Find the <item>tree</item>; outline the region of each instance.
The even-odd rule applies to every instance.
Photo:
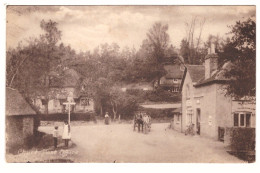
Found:
[[[197,16],[193,17],[190,23],[187,23],[186,21],[186,38],[183,39],[181,43],[181,51],[180,53],[182,57],[183,57],[186,64],[201,64],[201,56],[204,56],[204,49],[200,47],[201,43],[201,37],[203,29],[206,19],[204,18],[200,20],[196,17]],[[195,38],[195,33],[196,29],[199,29],[198,33],[199,33],[197,38]],[[196,27],[196,23],[199,21],[199,27]]]
[[[240,98],[246,96],[250,96],[255,97],[256,83],[256,77],[255,79],[256,73],[256,25],[255,21],[250,18],[245,21],[241,22],[241,21],[236,22],[236,25],[230,26],[231,30],[232,38],[228,42],[224,48],[224,52],[220,54],[220,59],[222,64],[229,61],[233,64],[230,67],[230,69],[225,71],[225,77],[232,79],[228,84],[227,88],[227,94],[236,97]]]
[[[151,53],[151,57],[154,58],[155,62],[159,64],[162,62],[165,57],[165,52],[169,45],[170,38],[168,32],[167,34],[168,29],[168,25],[162,25],[164,24],[157,22],[159,23],[155,23],[149,30],[147,34],[147,42],[148,46],[147,49],[151,49],[149,52]]]
[[[33,100],[36,96],[43,95],[47,102],[46,108],[46,112],[48,115],[48,100],[54,95],[51,92],[51,83],[57,79],[63,68],[61,66],[61,56],[59,49],[56,45],[61,38],[61,31],[57,27],[57,23],[51,20],[46,23],[43,19],[40,24],[41,28],[46,32],[38,38],[31,38],[25,46],[20,45],[15,49],[7,51],[7,86],[9,86],[18,89],[25,98],[29,104],[33,105]]]
[[[167,33],[168,29],[168,25],[167,24],[163,25],[162,23],[158,22],[157,22],[148,30],[147,34],[147,38],[143,40],[142,44],[140,48],[137,52],[136,55],[133,55],[133,60],[131,64],[126,68],[128,78],[133,82],[133,81],[138,82],[143,81],[150,82],[156,79],[158,80],[159,78],[165,74],[165,72],[163,68],[163,63],[167,61],[169,57],[168,56],[174,55],[172,50],[174,46],[169,46],[170,38],[169,39],[169,34]]]

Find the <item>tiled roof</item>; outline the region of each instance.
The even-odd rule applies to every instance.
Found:
[[[224,82],[229,80],[231,79],[226,78],[224,74],[227,69],[228,71],[231,67],[233,65],[229,62],[228,62],[224,64],[221,69],[217,70],[212,72],[212,76],[210,78],[206,79],[205,78],[205,77],[198,81],[195,86],[198,86],[196,87],[211,83],[212,82]]]
[[[167,78],[172,78],[170,79],[177,78],[181,79],[183,75],[184,71],[181,70],[181,65],[177,64],[173,64],[175,65],[164,65],[164,69],[166,70],[167,74],[164,76]]]
[[[6,88],[6,116],[19,115],[32,115],[36,114],[36,113],[25,100],[22,96],[17,90],[9,88]]]
[[[192,82],[196,83],[205,77],[205,69],[204,65],[186,65],[188,71],[191,77]]]

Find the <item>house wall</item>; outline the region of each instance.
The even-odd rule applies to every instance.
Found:
[[[253,103],[249,101],[245,101],[239,100],[240,101],[234,100],[232,102],[232,110],[231,108],[232,114],[230,120],[231,118],[231,126],[228,127],[232,127],[233,125],[233,113],[251,113],[251,124],[250,122],[251,126],[249,127],[256,127],[256,117],[255,113],[256,105]]]
[[[217,95],[217,103],[216,101],[217,106],[216,113],[216,117],[217,125],[220,127],[232,127],[233,125],[232,110],[232,101],[231,97],[227,96],[225,96],[224,85],[222,85],[218,84],[216,89]]]
[[[190,73],[187,73],[183,84],[182,95],[182,115],[181,128],[181,132],[184,132],[186,129],[188,124],[187,115],[187,110],[192,110],[193,108],[192,104],[193,104],[194,100],[193,102],[194,89],[191,78],[189,74]]]
[[[200,135],[203,136],[211,138],[217,139],[218,133],[217,128],[218,128],[216,112],[217,106],[217,95],[216,90],[217,86],[218,85],[215,84],[206,86],[203,87],[195,88],[194,101],[193,106],[194,104],[194,113],[197,114],[197,109],[200,109]],[[196,122],[195,124],[195,130],[196,128]],[[197,115],[195,115],[196,117],[197,119]]]
[[[195,129],[197,129],[197,125],[196,121],[197,117],[197,109],[200,109],[200,135],[203,136],[215,139],[216,141],[218,138],[218,127],[233,127],[234,123],[233,114],[235,112],[252,112],[251,121],[251,127],[255,127],[255,105],[250,102],[232,101],[231,97],[225,96],[224,85],[220,84],[213,84],[194,88],[189,73],[187,73],[183,86],[182,95],[182,132],[184,132],[189,122],[187,114],[188,114],[188,110],[192,110],[192,122],[195,126]],[[187,86],[189,86],[190,97],[187,99]]]
[[[49,114],[58,113],[63,113],[64,107],[64,106],[61,102],[61,98],[67,100],[67,95],[68,97],[70,93],[75,93],[75,88],[69,87],[65,88],[59,89],[54,89],[53,91],[56,95],[56,99],[50,99],[48,103],[48,110]],[[94,104],[92,99],[89,100],[90,105],[86,106],[81,105],[79,100],[76,104],[74,107],[74,112],[84,112],[93,111],[94,109]],[[35,99],[34,103],[39,109],[41,113],[45,113],[46,111],[46,105],[43,105],[43,104],[40,98],[36,99]]]
[[[94,111],[94,103],[93,99],[90,99],[89,101],[89,105],[82,105],[80,102],[80,101],[76,103],[75,110],[73,111],[78,112],[83,112]]]
[[[29,117],[24,117],[23,120],[23,138],[26,139],[28,137],[32,136],[33,134],[34,120],[32,116],[27,116]]]
[[[26,138],[32,136],[33,134],[33,129],[34,121],[33,116],[10,116],[6,117],[6,144],[7,150],[8,150],[15,147],[22,147],[25,143]]]
[[[168,85],[179,84],[180,86],[181,82],[182,79],[175,78],[177,79],[173,80],[175,79],[167,79],[166,77],[162,77],[161,79],[160,77],[160,85]]]
[[[23,118],[19,116],[10,116],[6,117],[6,144],[7,148],[11,148],[17,146],[22,146],[23,144]]]
[[[172,128],[177,131],[180,132],[181,132],[181,117],[182,117],[179,113],[179,121],[178,118],[178,114],[174,114],[172,125]]]
[[[184,132],[189,124],[188,116],[188,112],[192,112],[192,122],[194,125],[196,131],[198,126],[196,125],[198,120],[200,127],[200,135],[203,136],[215,139],[217,139],[218,135],[218,126],[224,124],[225,117],[221,116],[230,114],[230,106],[226,106],[229,104],[228,99],[224,99],[223,96],[219,96],[219,93],[217,92],[218,84],[215,84],[194,88],[189,73],[187,73],[183,86],[182,95],[182,132]],[[198,110],[200,110],[200,117],[198,117]],[[187,99],[187,95],[191,96]],[[189,87],[189,94],[187,93]],[[224,108],[218,108],[220,107],[226,107]]]

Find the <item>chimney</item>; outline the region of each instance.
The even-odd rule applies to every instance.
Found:
[[[211,43],[210,44],[210,48],[208,48],[208,55],[206,55],[205,60],[205,79],[207,79],[211,77],[212,76],[212,72],[216,70],[217,70],[218,66],[218,56],[215,52],[215,44]]]

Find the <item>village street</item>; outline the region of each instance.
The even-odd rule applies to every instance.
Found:
[[[72,141],[77,145],[70,149],[72,154],[70,158],[73,162],[128,162],[136,162],[140,163],[147,162],[151,163],[155,162],[188,163],[201,163],[199,162],[208,163],[242,163],[243,161],[229,154],[225,151],[223,143],[209,139],[204,138],[197,136],[187,136],[167,128],[169,124],[167,123],[159,123],[155,124],[152,124],[152,129],[150,133],[146,134],[134,132],[132,128],[132,124],[110,124],[112,125],[95,124],[80,126],[72,126]],[[52,133],[53,126],[41,126],[38,130],[48,133]],[[62,133],[62,127],[59,127],[60,133]]]

